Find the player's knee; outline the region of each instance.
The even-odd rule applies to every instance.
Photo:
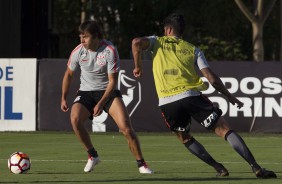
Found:
[[[225,138],[226,135],[229,131],[229,129],[221,129],[219,130],[215,130],[216,135],[217,135],[222,138]]]
[[[71,124],[74,130],[77,129],[78,129],[79,125],[80,125],[80,121],[79,117],[75,116],[71,116]]]
[[[184,144],[192,140],[193,139],[194,139],[191,135],[187,135],[183,137],[182,140],[183,145]]]
[[[227,132],[231,130],[230,129],[228,123],[223,119],[225,118],[220,117],[217,122],[213,129],[216,135],[218,135],[220,137],[224,138]]]
[[[176,132],[177,136],[181,142],[181,143],[185,144],[186,143],[191,139],[193,138],[190,134],[189,132],[177,132],[177,134]]]

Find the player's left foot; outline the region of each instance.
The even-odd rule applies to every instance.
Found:
[[[277,178],[277,176],[273,171],[267,170],[263,168],[260,169],[255,171],[254,169],[254,172],[257,178],[265,179],[272,178]]]
[[[215,169],[217,172],[216,177],[222,177],[229,176],[229,172],[228,171],[222,164],[218,164],[217,168],[216,166]]]
[[[84,169],[84,172],[89,172],[93,171],[94,166],[98,164],[100,161],[99,157],[89,157],[86,165]]]
[[[153,170],[152,170],[148,167],[146,163],[144,163],[144,165],[140,167],[139,168],[139,172],[142,174],[153,174]]]

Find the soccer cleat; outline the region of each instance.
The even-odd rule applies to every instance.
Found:
[[[99,157],[89,157],[86,165],[84,169],[84,172],[89,172],[93,171],[94,166],[98,164],[100,161]]]
[[[270,178],[277,178],[277,176],[273,171],[267,170],[263,168],[257,170],[253,170],[257,178],[265,179]]]
[[[139,168],[139,172],[142,174],[153,174],[153,170],[152,170],[148,167],[146,163],[144,163],[144,165],[140,167]]]
[[[218,164],[217,168],[216,166],[215,169],[217,172],[216,177],[222,177],[229,176],[229,172],[228,171],[222,164]]]

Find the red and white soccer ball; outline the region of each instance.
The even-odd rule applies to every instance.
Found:
[[[30,159],[28,155],[22,152],[14,152],[10,157],[8,160],[8,167],[11,172],[15,174],[20,174],[27,173],[29,169],[30,171],[31,164]]]

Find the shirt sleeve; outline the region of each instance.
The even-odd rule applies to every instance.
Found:
[[[204,68],[208,68],[209,66],[207,62],[203,52],[198,48],[196,48],[195,53],[195,63],[198,67],[200,70]]]
[[[150,44],[147,50],[145,51],[152,51],[157,38],[157,36],[148,36],[147,38],[149,39],[150,43]]]
[[[78,68],[79,62],[79,55],[81,55],[86,54],[82,52],[82,45],[78,45],[72,52],[69,58],[68,63],[69,64],[67,64],[70,70],[74,71]]]
[[[120,61],[118,52],[116,48],[112,46],[109,46],[109,55],[107,56],[108,58],[107,57],[108,62],[107,69],[108,73],[116,73],[120,71]]]

